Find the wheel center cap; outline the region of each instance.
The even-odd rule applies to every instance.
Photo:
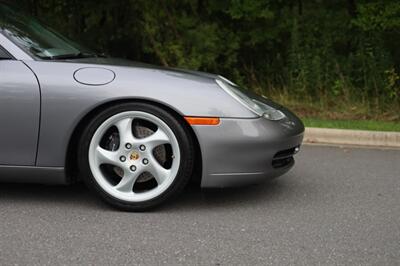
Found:
[[[130,160],[135,161],[139,159],[140,157],[138,152],[137,151],[133,151],[130,155]]]

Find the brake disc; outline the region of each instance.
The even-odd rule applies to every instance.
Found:
[[[162,145],[157,147],[153,150],[153,154],[155,158],[161,165],[165,163],[166,159],[166,152],[165,147]],[[135,135],[135,136],[139,138],[139,139],[147,137],[155,133],[154,132],[154,131],[146,127],[145,127],[138,125],[134,127]],[[148,172],[143,172],[138,178],[136,182],[141,183],[147,182],[148,181],[154,178],[152,174]]]

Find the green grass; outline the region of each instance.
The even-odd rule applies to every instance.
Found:
[[[373,120],[328,120],[309,118],[303,118],[302,120],[306,127],[328,128],[347,129],[363,130],[380,131],[395,131],[400,132],[400,122],[371,121]]]

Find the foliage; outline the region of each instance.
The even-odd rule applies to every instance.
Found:
[[[156,0],[85,1],[71,0],[24,0],[26,9],[62,32],[110,55],[158,64],[220,73],[242,85],[267,95],[283,94],[298,102],[309,103],[318,103],[327,108],[337,104],[357,102],[367,107],[365,112],[382,113],[389,109],[398,114],[400,110],[400,50],[398,46],[400,39],[400,2],[388,0],[339,0],[335,1],[311,0]]]

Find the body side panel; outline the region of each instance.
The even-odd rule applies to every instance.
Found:
[[[0,63],[0,159],[0,165],[24,165],[31,166],[35,165],[39,127],[40,113],[40,94],[39,85],[35,76],[29,68],[20,61],[10,60],[1,60]]]

